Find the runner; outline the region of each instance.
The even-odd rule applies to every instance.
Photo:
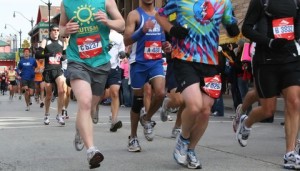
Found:
[[[169,42],[165,42],[165,36],[162,29],[156,21],[154,16],[157,11],[154,7],[154,0],[142,0],[139,7],[128,14],[124,36],[124,41],[126,46],[133,44],[132,47],[132,51],[130,55],[130,72],[131,86],[133,89],[133,104],[130,112],[131,122],[131,133],[129,137],[128,147],[128,151],[133,152],[142,151],[137,137],[137,129],[139,120],[144,128],[144,136],[148,141],[152,141],[154,137],[153,126],[151,120],[151,118],[159,108],[165,95],[164,87],[165,83],[163,67],[162,52],[162,46],[170,46]],[[140,116],[140,112],[144,104],[143,101],[143,87],[148,81],[152,88],[152,97],[149,109],[146,111],[147,113]]]
[[[242,27],[243,35],[252,41],[256,42],[255,53],[252,60],[253,64],[253,70],[256,88],[261,106],[255,107],[248,115],[241,115],[236,133],[236,137],[240,145],[243,147],[247,146],[247,141],[249,137],[252,125],[257,122],[262,121],[263,119],[271,117],[276,109],[277,96],[282,93],[285,104],[285,122],[286,146],[286,153],[283,158],[283,167],[287,169],[300,169],[300,156],[295,150],[298,130],[299,126],[300,108],[300,99],[299,95],[300,91],[300,47],[299,42],[300,32],[300,28],[299,24],[300,20],[299,6],[298,1],[291,0],[285,1],[284,6],[280,0],[274,0],[269,6],[269,1],[254,0],[252,0],[250,4]]]
[[[219,26],[222,23],[225,27],[229,36],[237,36],[239,33],[237,22],[233,15],[232,3],[228,0],[215,1],[217,0],[202,1],[194,0],[190,1],[182,0],[169,0],[165,6],[159,10],[156,16],[157,20],[168,33],[173,37],[172,46],[173,50],[172,55],[174,59],[174,72],[178,86],[177,91],[181,92],[185,106],[182,113],[182,133],[178,136],[175,149],[173,153],[174,158],[178,164],[184,165],[192,169],[200,169],[202,166],[195,152],[195,147],[207,128],[209,117],[211,113],[211,106],[213,105],[214,99],[219,97],[221,88],[221,81],[217,70],[218,60],[217,54],[218,52]],[[168,16],[174,13],[177,15],[175,26],[168,21]]]
[[[63,113],[62,109],[64,104],[64,87],[65,79],[61,70],[62,66],[61,61],[65,60],[65,56],[63,54],[64,44],[59,38],[59,28],[57,24],[53,24],[50,29],[50,38],[42,40],[41,45],[36,53],[36,59],[45,59],[45,66],[43,74],[43,78],[46,84],[45,87],[46,91],[45,106],[45,111],[44,124],[49,126],[50,120],[49,121],[50,113],[49,109],[51,101],[53,87],[56,83],[58,93],[57,108],[57,112],[56,119],[60,125],[66,125],[63,117]]]
[[[36,60],[37,64],[37,67],[35,69],[35,79],[34,77],[35,85],[35,98],[37,103],[40,103],[40,108],[43,108],[44,104],[44,98],[45,86],[45,82],[43,80],[44,63],[44,60],[42,59],[38,59]]]
[[[10,94],[9,99],[12,100],[13,100],[14,94],[17,93],[17,85],[16,78],[17,74],[13,67],[14,66],[10,66],[8,71],[7,72],[8,79],[9,83],[8,89],[10,93],[9,96]]]
[[[37,64],[34,58],[30,57],[30,50],[29,48],[25,48],[23,51],[24,57],[20,60],[18,65],[18,69],[21,73],[20,72],[22,90],[24,94],[26,106],[26,111],[28,111],[30,110],[31,100],[31,96],[33,96],[34,90],[34,75],[35,75],[34,71],[37,66]]]
[[[93,126],[91,114],[96,112],[96,107],[100,100],[100,98],[104,91],[105,85],[110,68],[110,55],[108,54],[109,36],[109,30],[113,29],[119,32],[123,32],[125,23],[120,13],[114,0],[84,1],[71,1],[63,0],[60,10],[61,10],[60,23],[62,36],[69,36],[70,38],[69,45],[66,51],[66,54],[68,58],[68,68],[70,83],[77,100],[78,110],[76,121],[76,127],[78,130],[79,134],[76,134],[76,140],[81,136],[87,151],[87,157],[90,168],[99,167],[104,157],[94,145],[93,134]]]

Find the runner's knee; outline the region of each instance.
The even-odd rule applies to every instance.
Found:
[[[143,96],[134,96],[133,99],[133,104],[131,110],[135,113],[140,113],[140,111],[144,104],[143,103]]]

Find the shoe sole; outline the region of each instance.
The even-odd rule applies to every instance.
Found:
[[[119,130],[122,126],[122,122],[120,121],[119,121],[116,123],[115,124],[113,127],[113,128],[110,129],[111,132],[116,132],[118,128]]]
[[[95,168],[100,167],[100,163],[104,160],[104,156],[99,152],[97,153],[95,153],[95,154],[91,159],[89,162],[90,168],[91,169]]]
[[[190,169],[202,169],[202,166],[201,165],[196,167],[195,167],[188,165],[187,167]]]
[[[129,152],[141,152],[141,147],[140,149],[136,149],[134,150],[128,149]]]

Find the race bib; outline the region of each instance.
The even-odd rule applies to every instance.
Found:
[[[83,37],[77,38],[77,42],[79,53],[81,59],[85,59],[92,58],[101,54],[102,52],[102,47],[101,38],[99,34],[97,35],[95,35]]]
[[[205,85],[203,87],[202,85],[202,90],[209,96],[213,98],[219,98],[220,94],[221,94],[221,90],[222,86],[221,79],[220,75],[216,75],[212,77],[205,77],[204,80]]]
[[[146,41],[145,44],[144,54],[144,58],[147,60],[160,59],[162,58],[162,45],[161,41]]]
[[[62,53],[57,53],[53,56],[50,56],[49,58],[49,62],[47,62],[51,65],[54,65],[52,64],[56,65],[60,64],[62,55]]]
[[[275,19],[272,21],[273,28],[274,38],[284,38],[288,40],[294,40],[294,21],[293,17],[291,17],[287,18]]]

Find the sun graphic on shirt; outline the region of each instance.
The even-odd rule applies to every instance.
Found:
[[[93,17],[93,13],[92,11],[96,9],[94,8],[90,5],[86,5],[88,4],[84,5],[81,5],[79,8],[78,6],[76,11],[74,11],[75,15],[76,16],[73,18],[78,20],[80,25],[82,26],[85,23],[90,24],[90,22],[94,21]]]

